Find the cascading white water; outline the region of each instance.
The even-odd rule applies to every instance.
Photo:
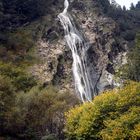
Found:
[[[87,101],[91,101],[94,95],[93,96],[94,89],[93,89],[90,75],[88,66],[87,65],[87,50],[89,47],[84,39],[75,26],[75,25],[72,18],[68,13],[67,11],[68,11],[69,4],[68,0],[65,0],[64,3],[64,8],[63,12],[58,15],[58,17],[64,29],[65,35],[65,39],[68,45],[71,50],[73,59],[73,71],[75,83],[76,92],[81,95],[80,96],[80,97],[83,102]]]

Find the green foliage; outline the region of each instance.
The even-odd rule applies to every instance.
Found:
[[[119,71],[119,76],[120,76],[124,79],[128,79],[136,81],[140,81],[140,34],[138,34],[136,40],[136,46],[130,50],[129,54],[128,55],[128,60],[127,64],[122,67]]]
[[[9,118],[12,111],[15,100],[15,90],[11,83],[11,80],[8,78],[4,77],[0,75],[0,129],[2,128],[5,123],[7,127],[8,119]]]
[[[19,28],[13,31],[9,31],[0,33],[0,41],[1,39],[0,46],[0,58],[4,61],[8,62],[8,61],[18,65],[23,65],[27,66],[33,64],[36,59],[33,51],[33,47],[35,46],[35,42],[36,42],[34,38],[34,30],[32,28],[33,25],[30,25],[30,26]]]
[[[0,62],[0,136],[4,136],[13,137],[19,139],[37,140],[41,139],[55,139],[56,137],[60,139],[64,139],[63,129],[64,127],[64,113],[72,106],[78,103],[78,99],[75,96],[68,93],[60,93],[52,86],[50,86],[46,89],[41,86],[36,86],[36,82],[33,77],[28,75],[22,67],[18,67],[12,64]],[[55,133],[55,137],[53,135]]]
[[[131,30],[129,31],[130,30],[127,31],[122,35],[124,39],[128,41],[132,41],[135,40],[135,36],[136,36],[135,32]],[[126,24],[125,23],[125,25],[126,25]]]
[[[55,4],[56,2],[56,0],[23,0],[4,0],[0,1],[0,24],[0,30],[8,30],[12,28],[16,28],[20,26],[35,20],[36,19],[41,17],[45,15],[46,15],[46,13],[50,12],[52,4]]]
[[[135,40],[135,35],[139,30],[140,25],[139,27],[140,13],[140,9],[135,7],[132,3],[131,5],[131,9],[129,10],[127,10],[124,6],[123,9],[113,0],[112,0],[113,2],[108,9],[107,13],[106,14],[117,22],[120,29],[121,30],[117,30],[119,29],[115,30],[119,33],[119,37],[123,38],[124,40],[128,41],[128,43]],[[137,6],[138,8],[139,3],[138,1]]]
[[[120,30],[123,31],[129,30],[130,28],[130,27],[129,23],[128,23],[123,20],[121,21],[119,21],[120,26]],[[125,32],[125,34],[126,34],[126,33]]]
[[[8,40],[6,46],[7,48],[12,50],[12,48],[15,52],[17,51],[18,53],[19,49],[22,53],[24,53],[34,46],[33,36],[32,35],[32,31],[29,30],[31,29],[26,28],[28,29],[21,28],[19,29],[18,29],[12,32],[10,32],[7,34],[8,38]]]
[[[102,8],[105,13],[108,12],[109,8],[109,4],[110,5],[108,0],[98,0],[99,5],[103,7]]]
[[[127,73],[127,77],[132,80],[139,81],[140,81],[140,33],[138,36],[137,34],[136,45],[132,50],[133,51],[130,51],[128,58],[129,56],[128,60],[129,58],[128,62],[128,66],[127,64],[128,68],[126,69],[128,69]]]
[[[44,140],[51,140],[56,138],[59,139],[64,139],[64,135],[63,131],[65,119],[64,118],[64,112],[68,111],[68,109],[78,103],[77,97],[76,99],[74,95],[67,93],[58,93],[55,88],[51,86],[46,89],[42,89],[42,87],[38,86],[33,88],[28,92],[24,93],[23,92],[16,94],[16,96],[15,97],[10,99],[6,97],[8,103],[8,100],[13,101],[14,101],[13,108],[13,110],[9,110],[12,112],[8,112],[9,114],[8,119],[7,121],[2,118],[4,125],[3,123],[3,127],[0,127],[1,131],[0,135],[7,134],[7,136],[11,134],[20,139],[37,140],[41,139]],[[12,109],[12,105],[9,101],[9,108]],[[4,108],[6,108],[7,104],[6,103]],[[7,122],[8,121],[8,126],[6,122]]]
[[[140,137],[139,133],[140,127],[140,83],[139,83],[132,82],[127,85],[121,89],[115,89],[112,91],[107,91],[104,93],[95,98],[93,102],[91,103],[85,103],[85,104],[72,109],[68,112],[66,114],[66,128],[65,126],[67,137],[68,135],[68,139],[75,140],[88,140],[92,139],[97,140],[101,139],[106,140],[129,139],[138,140]]]
[[[11,82],[16,89],[17,90],[21,90],[26,91],[30,89],[37,84],[35,80],[32,76],[29,76],[24,69],[25,68],[15,66],[15,65],[8,63],[6,63],[0,62],[0,74],[10,79],[11,81]]]
[[[140,10],[140,1],[138,1],[138,3],[136,5],[136,9],[139,10]]]
[[[130,10],[135,10],[135,7],[133,3],[131,3]]]
[[[16,138],[16,135],[22,127],[23,130],[24,124],[23,118],[22,114],[19,113],[20,111],[18,106],[16,106],[16,100],[19,93],[19,91],[27,91],[31,89],[32,87],[36,85],[36,83],[33,77],[29,76],[23,68],[12,65],[14,64],[0,62],[0,136],[2,135],[10,136],[14,134]]]

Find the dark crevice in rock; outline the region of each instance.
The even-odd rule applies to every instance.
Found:
[[[60,55],[58,59],[57,72],[56,72],[52,81],[52,84],[55,85],[59,85],[61,83],[61,79],[64,78],[64,65],[63,67],[64,60],[64,56]]]
[[[115,74],[115,71],[113,67],[113,64],[108,64],[106,69],[109,73],[114,74]]]

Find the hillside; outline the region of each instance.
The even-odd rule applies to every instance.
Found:
[[[70,48],[65,39],[66,35],[58,16],[64,9],[63,0],[0,0],[0,140],[51,140],[62,140],[66,139],[64,127],[65,123],[65,112],[77,105],[81,104],[82,102],[78,93],[75,89],[76,85],[73,74],[73,56]],[[90,77],[90,85],[92,85],[92,98],[97,98],[93,95],[98,95],[107,90],[112,90],[116,87],[126,85],[127,81],[131,80],[139,83],[140,79],[140,6],[140,2],[135,6],[131,5],[130,11],[124,7],[122,8],[114,1],[110,4],[108,0],[74,0],[69,2],[68,13],[75,27],[84,40],[85,46],[87,46],[86,55],[87,59],[86,64]],[[81,46],[75,43],[79,52]],[[84,83],[83,78],[80,83]],[[82,53],[79,53],[82,58]]]

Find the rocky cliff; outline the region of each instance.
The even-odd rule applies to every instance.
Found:
[[[75,21],[74,21],[77,27],[83,35],[87,41],[90,46],[89,50],[87,50],[88,56],[88,64],[90,68],[92,81],[95,87],[95,91],[98,93],[108,88],[113,88],[117,83],[115,82],[114,75],[117,70],[126,60],[125,56],[127,51],[127,42],[122,39],[118,34],[119,28],[115,21],[104,14],[104,10],[98,0],[86,0],[86,2],[83,0],[74,0],[70,2],[71,6],[69,10],[70,13],[73,17]],[[31,73],[45,85],[52,84],[58,87],[59,91],[69,90],[70,92],[74,92],[74,87],[72,71],[72,59],[71,52],[67,45],[65,44],[64,37],[63,29],[58,20],[57,16],[63,8],[63,1],[57,1],[52,7],[53,13],[47,14],[42,20],[43,23],[45,23],[41,32],[41,36],[37,43],[36,48],[36,54],[39,58],[41,60],[40,63],[34,65],[31,69]]]

